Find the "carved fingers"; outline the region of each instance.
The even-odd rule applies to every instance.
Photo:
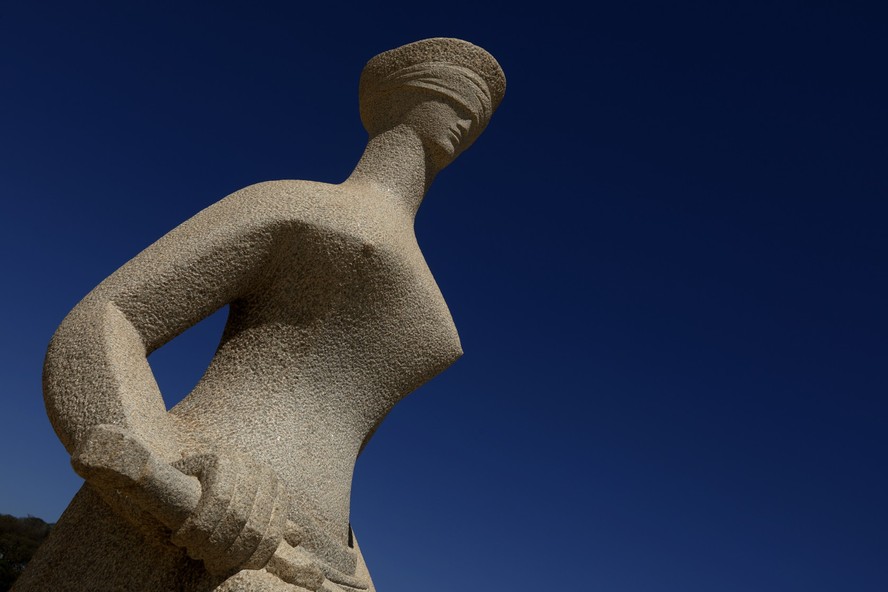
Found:
[[[171,532],[170,542],[185,549],[191,558],[203,561],[208,572],[222,576],[231,576],[242,570],[262,570],[287,583],[315,592],[336,592],[368,589],[366,583],[319,560],[312,550],[318,546],[317,533],[287,519],[290,501],[278,476],[266,465],[238,458],[209,453],[190,456],[172,465],[166,464],[152,453],[147,446],[130,432],[117,426],[103,425],[91,429],[72,457],[72,464],[77,472],[91,483],[109,500],[125,500],[126,504],[115,503],[133,518],[133,509],[161,523]],[[338,558],[346,567],[351,564]]]
[[[201,484],[201,496],[194,510],[171,537],[172,543],[185,547],[192,558],[202,560],[211,573],[224,574],[240,569],[260,569],[266,565],[282,542],[289,501],[276,474],[268,466],[252,463],[248,467],[246,463],[212,454],[191,456],[175,466],[184,473],[198,477]]]

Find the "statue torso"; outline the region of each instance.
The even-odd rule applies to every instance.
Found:
[[[345,536],[353,464],[362,445],[396,402],[453,363],[463,353],[449,311],[415,241],[412,218],[395,203],[345,186],[292,181],[265,183],[225,199],[243,199],[248,217],[231,223],[265,225],[275,234],[275,249],[258,275],[254,289],[231,303],[230,315],[220,347],[201,382],[172,412],[182,427],[183,439],[251,455],[275,468],[295,495],[314,498],[315,518],[333,536]]]

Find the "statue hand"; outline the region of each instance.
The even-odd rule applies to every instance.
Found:
[[[300,528],[287,520],[289,501],[276,474],[267,465],[213,454],[193,455],[171,466],[158,458],[132,433],[118,426],[100,425],[91,430],[72,456],[72,464],[77,472],[102,493],[122,495],[131,503],[172,530],[171,542],[187,550],[189,556],[203,561],[208,571],[220,575],[230,575],[244,569],[264,569],[284,581],[311,590],[337,590],[333,581],[366,590],[366,583],[318,562],[314,556],[299,546]]]
[[[214,454],[198,454],[172,465],[186,476],[192,475],[200,480],[200,498],[187,517],[174,531],[171,537],[172,542],[187,549],[189,556],[203,561],[208,571],[221,575],[233,573],[242,569],[261,569],[267,564],[283,541],[289,503],[283,487],[274,471],[266,465],[234,457]]]
[[[189,557],[203,560],[209,572],[222,575],[243,570],[263,569],[283,581],[312,591],[333,592],[342,590],[334,582],[353,586],[359,589],[367,589],[367,583],[322,564],[315,556],[300,545],[301,529],[287,519],[289,501],[276,474],[264,464],[205,454],[190,457],[174,465],[184,473],[199,476],[202,491],[197,506],[178,530],[171,537],[172,542],[188,549]]]
[[[72,465],[113,507],[135,521],[147,514],[172,532],[171,542],[186,549],[192,558],[203,560],[209,572],[222,574],[240,569],[258,569],[264,567],[282,541],[289,503],[275,473],[268,466],[213,454],[193,455],[171,466],[152,453],[148,446],[128,430],[112,425],[99,425],[90,430],[72,455]]]

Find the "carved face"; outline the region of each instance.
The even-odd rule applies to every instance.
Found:
[[[435,165],[442,168],[448,164],[474,141],[473,127],[473,117],[466,107],[439,95],[427,95],[424,99],[419,101],[404,114],[402,122],[416,131]]]

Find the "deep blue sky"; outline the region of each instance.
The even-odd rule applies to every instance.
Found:
[[[338,182],[347,176],[366,140],[357,112],[357,80],[364,62],[380,51],[429,36],[457,36],[484,46],[500,60],[510,83],[503,103],[483,137],[437,180],[419,214],[417,236],[460,329],[466,356],[395,409],[357,465],[352,519],[380,592],[479,590],[596,590],[620,592],[881,591],[888,589],[888,425],[886,237],[888,137],[888,25],[878,2],[603,3],[581,11],[569,4],[429,3],[320,7],[321,3],[31,2],[0,3],[0,179],[4,323],[0,338],[0,512],[56,520],[79,485],[42,409],[40,372],[45,345],[62,317],[99,281],[174,226],[232,191],[254,182],[283,178]],[[225,318],[218,314],[152,356],[151,362],[170,403],[189,391],[209,359]]]

